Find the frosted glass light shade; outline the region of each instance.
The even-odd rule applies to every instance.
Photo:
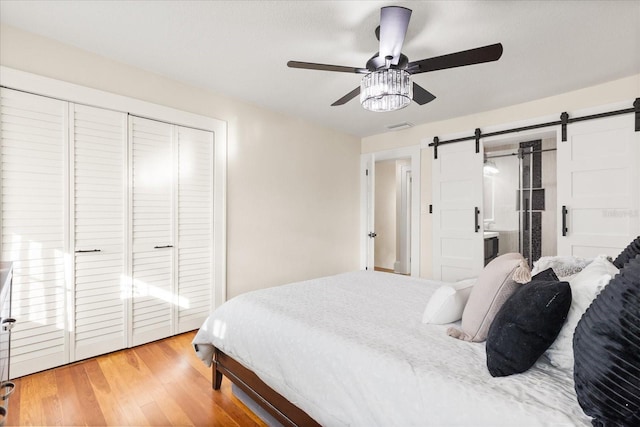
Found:
[[[484,162],[484,168],[483,166],[484,175],[495,175],[499,173],[500,172],[495,163],[495,162],[489,160]]]
[[[397,69],[386,69],[370,73],[363,77],[360,88],[360,101],[363,107],[368,110],[378,112],[385,112],[397,110],[406,107],[411,101],[413,97],[413,87],[409,73],[403,70]]]

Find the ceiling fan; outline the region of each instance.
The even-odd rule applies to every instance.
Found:
[[[501,57],[503,50],[502,44],[498,43],[477,48],[412,62],[401,52],[412,11],[407,8],[396,6],[381,7],[380,24],[375,31],[376,37],[379,41],[379,51],[368,60],[364,68],[293,61],[287,63],[288,67],[306,69],[364,74],[361,85],[333,103],[332,106],[342,105],[359,95],[364,108],[374,111],[391,111],[406,107],[413,99],[418,105],[423,105],[435,99],[435,95],[415,83],[411,84],[411,75],[433,71],[494,61]]]

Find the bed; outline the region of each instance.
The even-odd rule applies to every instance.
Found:
[[[206,321],[193,340],[195,351],[203,362],[213,367],[213,384],[215,389],[224,374],[285,425],[364,426],[531,426],[542,425],[565,426],[586,426],[592,424],[578,404],[571,371],[556,369],[543,357],[525,373],[499,378],[492,377],[487,370],[484,343],[473,343],[455,339],[447,335],[447,326],[421,323],[423,312],[431,296],[444,283],[386,273],[361,271],[342,274],[243,294],[223,304]]]

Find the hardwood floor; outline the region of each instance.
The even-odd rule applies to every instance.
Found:
[[[7,426],[74,426],[78,425],[101,426],[259,426],[266,425],[232,394],[230,382],[225,378],[220,391],[213,391],[211,384],[211,369],[206,367],[196,356],[191,346],[195,331],[145,345],[120,351],[16,379],[16,391],[10,396]]]

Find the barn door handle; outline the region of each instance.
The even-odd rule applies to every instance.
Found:
[[[479,232],[480,228],[479,221],[479,217],[480,211],[478,207],[476,207],[474,208],[475,220],[475,231],[476,233]]]
[[[566,206],[564,204],[562,207],[562,236],[566,236],[568,231],[567,224],[567,218],[568,210]]]

